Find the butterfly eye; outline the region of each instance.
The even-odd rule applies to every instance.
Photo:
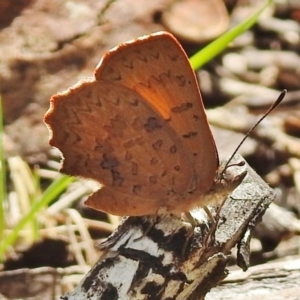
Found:
[[[240,167],[245,165],[245,161],[241,161],[237,163],[229,164],[230,165],[226,164],[222,171],[217,173],[218,180],[222,181],[223,180],[227,181],[226,180],[226,171],[230,168],[235,166]]]

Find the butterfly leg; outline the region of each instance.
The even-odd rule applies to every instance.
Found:
[[[214,217],[211,212],[206,205],[203,208],[208,216],[212,223],[211,227],[205,238],[204,243],[205,247],[208,248],[214,240],[214,235],[217,228],[218,223],[220,216],[220,212],[227,198],[225,198],[221,203],[217,209]]]
[[[209,230],[205,237],[204,242],[204,246],[205,248],[209,248],[210,246],[214,241],[214,234],[217,227],[219,218],[219,214],[220,210],[224,203],[226,199],[221,203],[221,204],[219,208],[218,208],[215,216],[213,216],[211,212],[206,205],[203,208],[211,222],[211,225]]]
[[[188,230],[186,236],[186,238],[185,242],[183,246],[182,257],[184,257],[186,253],[188,245],[188,243],[192,237],[194,233],[194,231],[196,227],[200,227],[201,231],[201,235],[203,242],[202,244],[204,249],[208,248],[208,244],[209,244],[207,237],[211,233],[212,229],[208,229],[203,230],[201,225],[200,223],[196,222],[195,218],[192,216],[190,212],[187,212],[183,214],[185,218],[191,226]],[[212,222],[214,227],[213,230],[214,230],[216,224],[215,219],[208,208],[206,207],[203,208],[208,217]],[[208,226],[208,223],[205,221],[202,223]],[[208,230],[207,234],[204,233]]]

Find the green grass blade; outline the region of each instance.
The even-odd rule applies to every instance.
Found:
[[[24,227],[27,223],[31,221],[40,210],[45,207],[53,200],[63,191],[65,190],[72,181],[74,181],[74,178],[66,176],[60,175],[57,179],[53,181],[51,185],[47,188],[41,196],[39,200],[34,202],[32,207],[29,213],[20,220],[19,222],[14,228],[10,235],[4,238],[0,245],[0,259],[3,259],[3,256],[7,248],[15,242],[19,235],[19,233]]]
[[[194,70],[198,69],[213,58],[224,50],[228,45],[231,42],[237,37],[250,28],[254,25],[258,18],[268,5],[269,6],[274,0],[268,0],[262,8],[261,8],[255,13],[248,18],[243,22],[230,30],[224,34],[204,48],[198,52],[190,58],[190,64]]]
[[[2,100],[0,96],[0,178],[0,228],[0,241],[3,239],[4,235],[5,222],[4,219],[4,202],[6,199],[6,175],[5,160],[4,156],[3,139],[3,119],[2,104]]]
[[[36,167],[33,171],[33,183],[35,188],[34,191],[34,195],[32,195],[31,199],[31,203],[35,203],[33,202],[35,201],[39,202],[41,197],[44,195],[41,195],[41,185],[39,173],[38,174]],[[40,235],[39,228],[39,223],[37,219],[35,217],[32,226],[33,231],[32,233],[35,240],[37,240],[38,239]],[[47,205],[49,203],[48,201]]]

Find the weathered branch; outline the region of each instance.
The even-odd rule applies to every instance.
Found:
[[[247,169],[247,175],[240,185],[225,202],[220,211],[215,207],[208,207],[215,219],[216,225],[211,221],[202,209],[191,212],[198,225],[193,229],[191,224],[173,215],[160,216],[156,218],[152,216],[138,217],[125,217],[118,229],[101,246],[104,252],[101,258],[86,276],[77,288],[62,298],[66,300],[85,299],[180,299],[184,300],[203,299],[208,291],[227,276],[226,267],[232,248],[238,244],[238,263],[245,271],[248,267],[249,255],[249,243],[252,230],[274,198],[274,193],[268,185],[246,164],[243,168]],[[237,174],[241,174],[241,167],[231,167],[236,169]],[[239,162],[243,159],[238,154],[234,161]]]

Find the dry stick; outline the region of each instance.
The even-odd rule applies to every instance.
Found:
[[[196,210],[193,215],[199,224],[190,240],[189,247],[186,257],[182,257],[182,247],[189,229],[190,225],[177,216],[170,215],[160,216],[158,221],[149,232],[145,233],[152,219],[148,217],[125,217],[120,227],[100,246],[104,252],[97,263],[74,290],[63,296],[65,300],[90,299],[152,299],[161,300],[172,299],[183,300],[187,299],[194,300],[204,299],[204,296],[226,276],[225,268],[228,262],[230,253],[235,245],[239,245],[240,256],[239,264],[244,269],[248,268],[247,246],[249,233],[260,220],[262,215],[276,196],[270,187],[246,164],[242,167],[248,173],[243,181],[228,198],[220,213],[220,221],[214,235],[214,242],[208,249],[203,246],[207,225]],[[232,162],[234,163],[244,160],[240,155],[236,155]],[[232,167],[235,174],[239,175],[241,171],[239,167]]]

